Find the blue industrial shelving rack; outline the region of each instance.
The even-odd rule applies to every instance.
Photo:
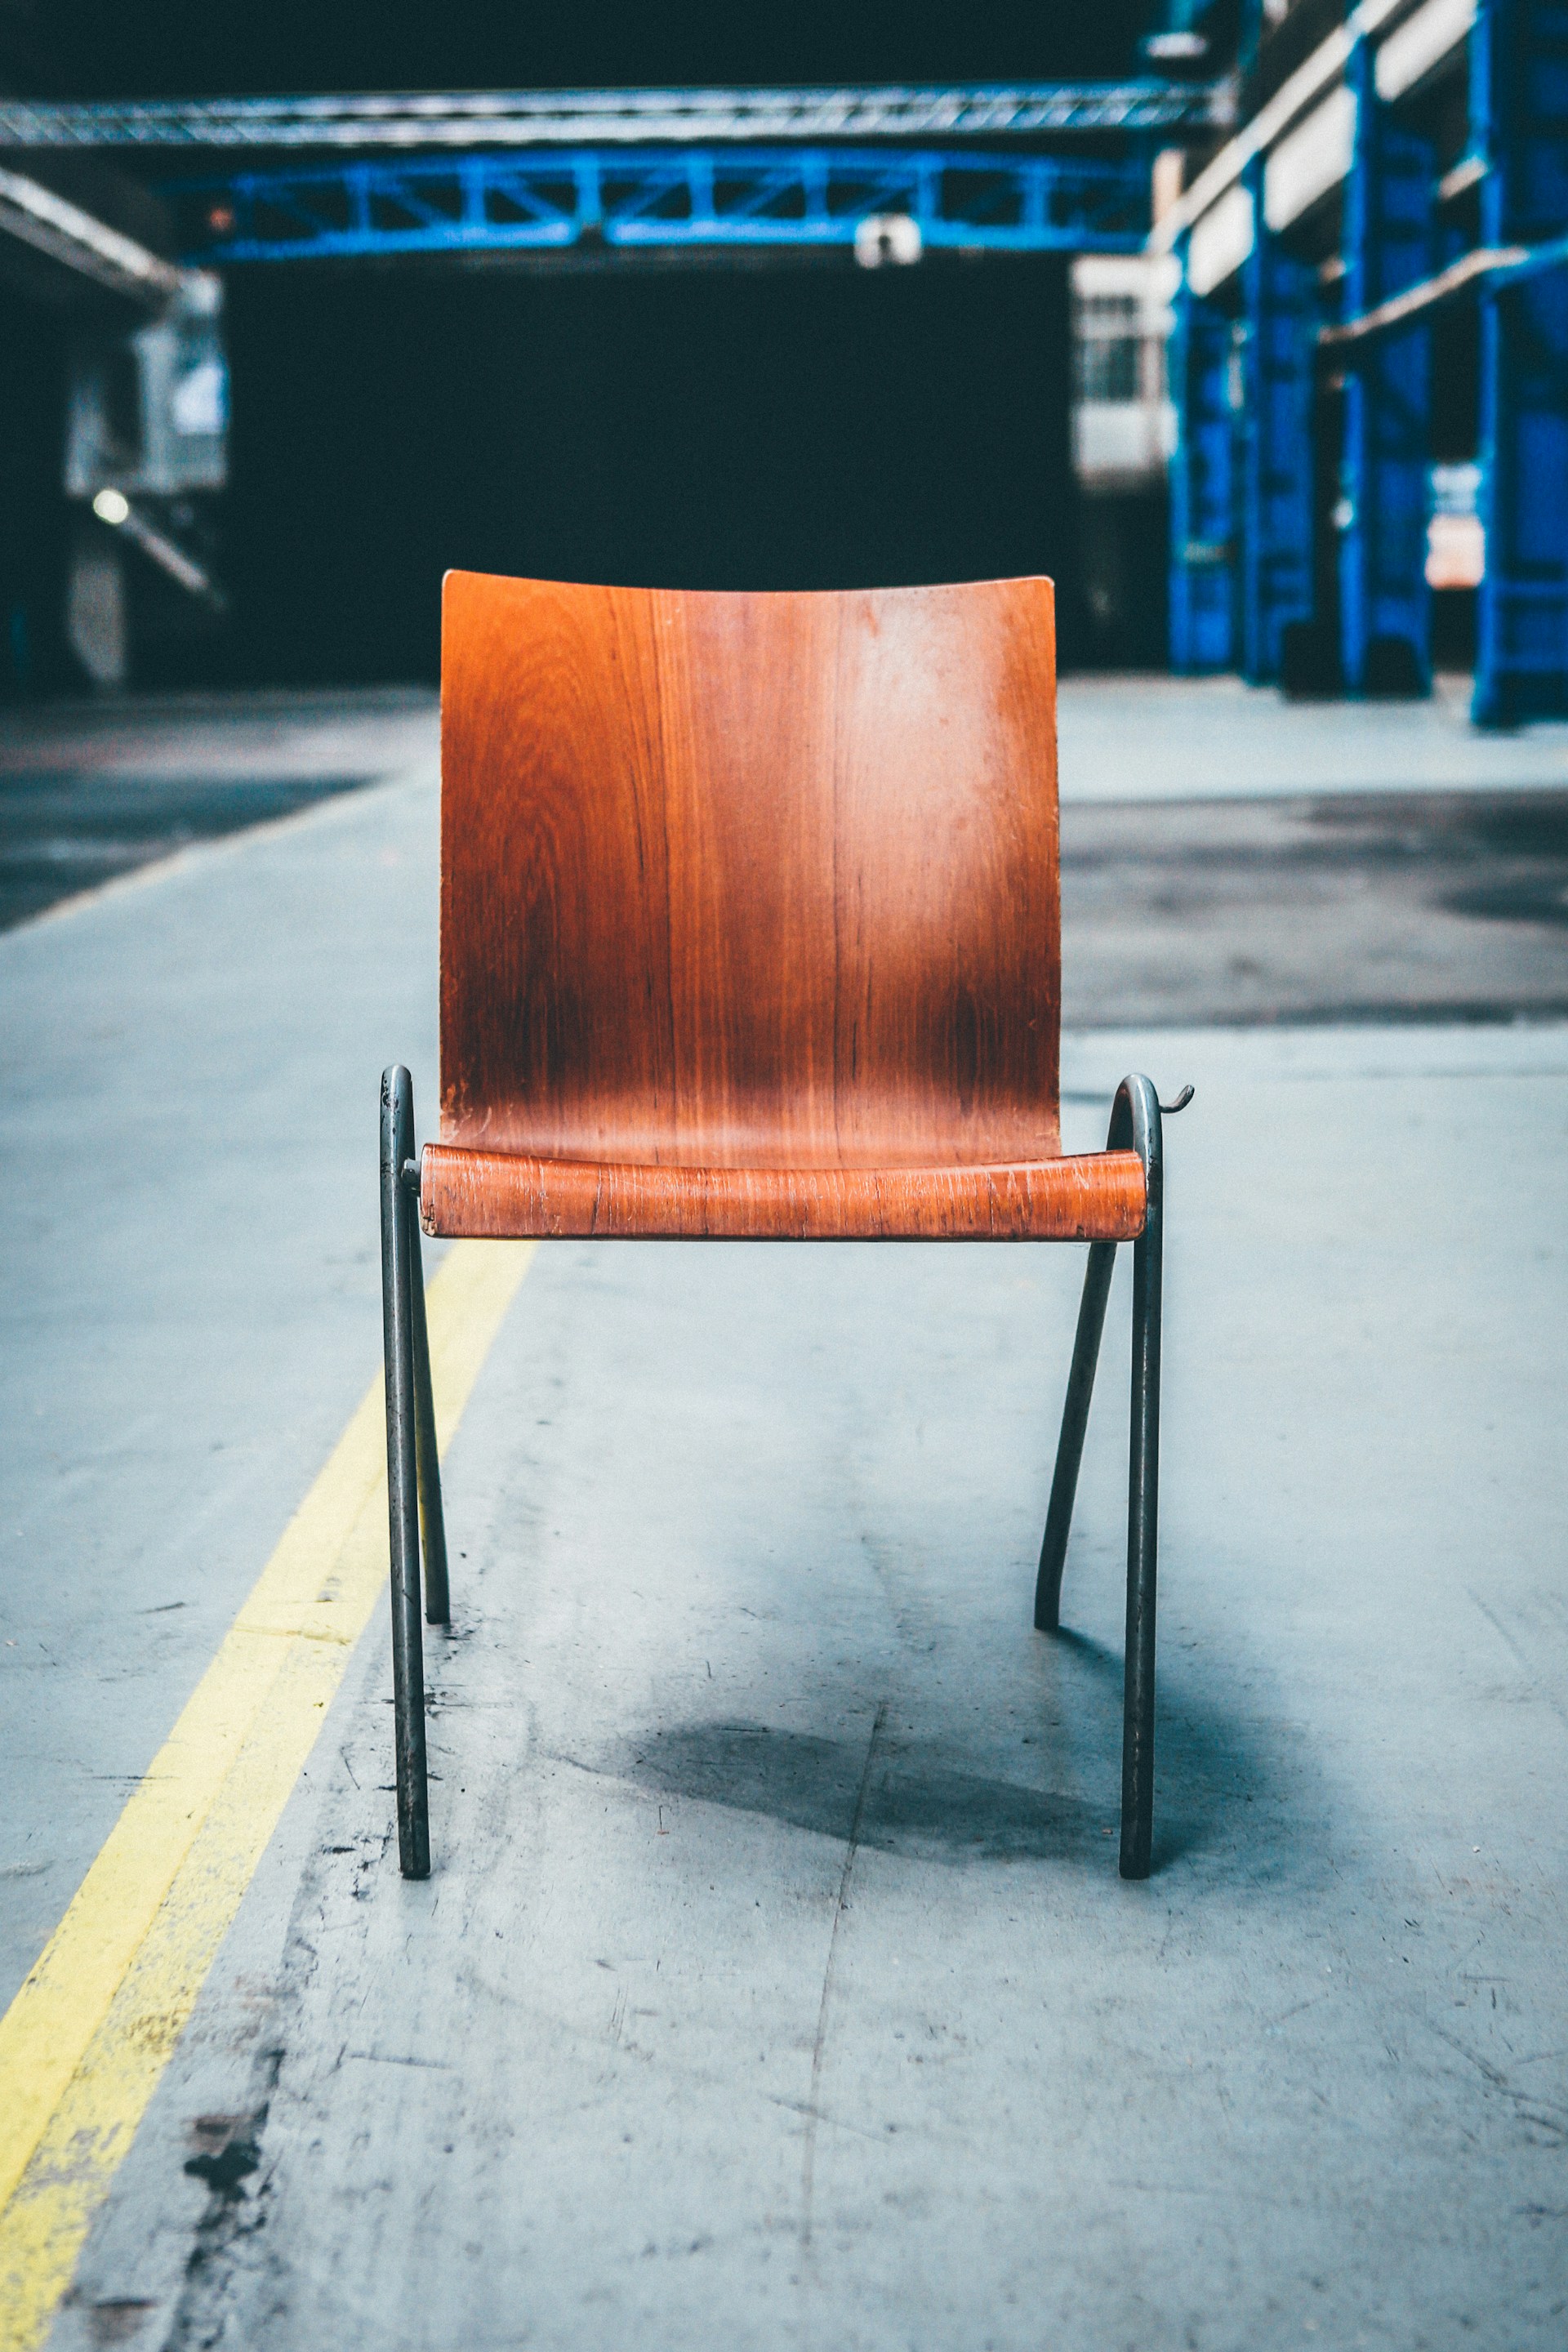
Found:
[[[1468,42],[1469,143],[1463,172],[1480,185],[1480,244],[1462,254],[1438,212],[1436,156],[1403,104],[1378,96],[1372,41],[1357,39],[1345,67],[1357,113],[1337,286],[1296,260],[1265,218],[1262,156],[1253,157],[1242,176],[1253,200],[1253,249],[1223,298],[1179,291],[1170,379],[1179,417],[1172,480],[1171,655],[1189,673],[1235,667],[1258,683],[1279,677],[1285,629],[1314,614],[1314,374],[1326,362],[1343,379],[1343,429],[1334,495],[1339,674],[1352,693],[1396,679],[1419,691],[1431,682],[1431,597],[1426,576],[1430,450],[1432,312],[1444,300],[1479,301],[1479,466],[1486,570],[1479,591],[1475,719],[1492,726],[1568,710],[1568,0],[1480,0]]]

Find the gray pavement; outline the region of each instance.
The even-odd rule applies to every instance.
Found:
[[[26,920],[62,900],[130,874],[195,841],[219,837],[289,814],[432,755],[437,698],[422,689],[348,692],[120,698],[11,709],[0,730],[0,930]]]
[[[458,1618],[434,1657],[437,1876],[406,1887],[389,1843],[387,1661],[374,1625],[92,2237],[55,2339],[62,2347],[918,2346],[1559,2346],[1568,2301],[1563,1777],[1568,1753],[1562,1161],[1568,1115],[1568,1027],[1535,1025],[1079,1033],[1064,1055],[1068,1133],[1092,1143],[1124,1067],[1200,1090],[1172,1129],[1157,1876],[1141,1888],[1115,1878],[1126,1305],[1116,1298],[1058,1643],[1028,1630],[1028,1600],[1081,1260],[1072,1250],[557,1247],[542,1251],[481,1379],[447,1465]],[[6,1993],[26,1968],[363,1391],[379,1351],[370,1123],[381,1062],[405,1054],[427,1108],[434,1044],[434,791],[427,772],[174,862],[0,941],[12,1227],[5,1356],[5,1703],[12,1790],[0,1883]]]
[[[1397,1018],[1486,1020],[1568,1013],[1568,729],[1546,727],[1494,739],[1469,730],[1454,680],[1426,705],[1292,705],[1233,680],[1077,677],[1063,681],[1060,708],[1066,1018],[1069,1025]],[[10,712],[0,730],[0,929],[199,840],[240,830],[437,756],[437,704],[428,693],[384,690],[128,699]]]
[[[0,1303],[0,1526],[5,1542],[4,1706],[12,1783],[26,1796],[0,1813],[0,2000],[9,2001],[375,1369],[379,1282],[374,1133],[380,1068],[391,1058],[408,1059],[426,1105],[434,1084],[437,826],[434,772],[422,775],[219,845],[203,845],[0,939],[0,1150],[8,1180],[7,1278]]]
[[[1250,687],[1233,676],[1191,680],[1153,675],[1068,677],[1061,682],[1058,708],[1062,798],[1064,802],[1245,799],[1310,794],[1471,792],[1568,787],[1568,723],[1554,722],[1508,732],[1478,731],[1468,723],[1469,679],[1441,677],[1428,700],[1287,702],[1276,689]]]
[[[1490,1021],[1568,1014],[1568,792],[1497,788],[1459,793],[1342,793],[1242,800],[1066,803],[1061,813],[1064,1018],[1070,1026],[1118,1026],[1132,1024],[1447,1020]]]

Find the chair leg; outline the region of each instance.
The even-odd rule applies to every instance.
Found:
[[[410,1185],[410,1290],[419,1515],[423,1536],[426,1620],[431,1624],[447,1625],[450,1618],[448,1566],[427,1330],[420,1231],[416,1203],[418,1196]]]
[[[1159,1105],[1144,1080],[1152,1118],[1145,1160],[1149,1180],[1149,1213],[1144,1233],[1134,1244],[1127,1601],[1125,1645],[1123,1757],[1120,1870],[1125,1879],[1145,1879],[1152,1866],[1154,1752],[1156,1601],[1162,1276],[1162,1171]]]
[[[1109,1126],[1108,1150],[1136,1149],[1144,1165],[1148,1202],[1144,1232],[1134,1243],[1127,1607],[1125,1651],[1121,1875],[1145,1878],[1151,1870],[1152,1835],[1160,1358],[1162,1296],[1163,1155],[1161,1108],[1150,1080],[1131,1076],[1119,1088]],[[1098,1356],[1114,1265],[1115,1244],[1090,1246],[1037,1585],[1035,1624],[1041,1631],[1058,1630],[1060,1590]]]
[[[1114,1242],[1090,1245],[1037,1577],[1034,1621],[1037,1631],[1058,1631],[1060,1594],[1072,1515],[1097,1364],[1117,1247]]]
[[[398,1834],[401,1870],[405,1878],[426,1878],[430,1869],[420,1590],[418,1439],[413,1302],[413,1255],[419,1244],[413,1202],[403,1177],[404,1165],[413,1155],[412,1078],[401,1065],[384,1072],[381,1090],[380,1165],[383,1290]]]

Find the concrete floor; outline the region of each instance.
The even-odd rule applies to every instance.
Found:
[[[430,756],[437,725],[436,697],[424,690],[380,690],[110,698],[8,710],[0,728],[0,930],[28,919],[66,898],[139,870],[195,841],[219,837],[280,816]]]
[[[1286,701],[1276,689],[1249,687],[1233,676],[1192,680],[1157,675],[1079,676],[1062,680],[1058,706],[1062,797],[1066,800],[1127,801],[1246,799],[1307,794],[1468,792],[1568,786],[1568,721],[1510,731],[1478,731],[1468,722],[1470,680],[1439,677],[1432,698],[1422,701]]]
[[[1568,1014],[1568,792],[1495,788],[1442,794],[1408,792],[1197,801],[1068,802],[1061,811],[1064,1020],[1075,1027],[1159,1023],[1490,1020]]]
[[[1468,680],[1441,677],[1429,702],[1291,703],[1236,678],[1078,677],[1064,680],[1059,698],[1065,1019],[1070,1026],[1112,1026],[1141,1023],[1490,1019],[1568,1013],[1568,725],[1484,735],[1468,725]]]
[[[437,1875],[407,1887],[391,1853],[384,1629],[370,1633],[86,2250],[58,2346],[728,2346],[1194,2347],[1560,2346],[1568,2305],[1568,1994],[1561,1964],[1568,1695],[1561,1171],[1568,1111],[1568,1027],[1534,1025],[1079,1034],[1064,1057],[1068,1133],[1097,1141],[1110,1086],[1129,1066],[1199,1094],[1171,1132],[1158,1863],[1145,1887],[1115,1877],[1126,1307],[1116,1299],[1058,1643],[1029,1632],[1028,1600],[1081,1260],[1075,1250],[573,1247],[542,1251],[480,1381],[447,1464],[458,1617],[432,1660]],[[403,1054],[428,1110],[434,1047],[434,789],[426,772],[182,859],[0,941],[10,1241],[0,1486],[10,1788],[0,1869],[5,1992],[19,1981],[363,1389],[379,1350],[371,1124],[378,1068]]]
[[[1479,1020],[1568,1013],[1568,727],[1483,737],[1465,725],[1458,682],[1447,680],[1428,705],[1291,705],[1234,681],[1079,677],[1064,680],[1060,696],[1065,1017],[1069,1025],[1436,1018]],[[225,835],[436,757],[437,711],[433,696],[393,691],[130,699],[10,713],[0,731],[0,929],[204,839]]]
[[[8,1750],[27,1801],[0,1816],[0,2000],[9,2001],[376,1368],[379,1276],[374,1139],[380,1068],[407,1059],[427,1106],[434,1087],[437,827],[434,775],[428,772],[174,859],[0,938],[0,1149],[8,1179],[7,1275],[0,1302],[0,1521],[8,1557],[3,1591]]]

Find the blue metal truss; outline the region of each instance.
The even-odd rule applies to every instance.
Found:
[[[1178,417],[1178,437],[1171,466],[1170,648],[1173,667],[1181,673],[1228,670],[1235,661],[1233,425],[1230,398],[1233,350],[1232,322],[1217,306],[1194,295],[1186,284],[1184,278],[1176,297],[1168,369]]]
[[[822,147],[799,149],[596,149],[549,154],[465,154],[440,161],[337,163],[310,171],[248,173],[171,188],[191,259],[215,264],[404,255],[563,251],[581,246],[623,249],[851,246],[868,217],[906,216],[918,226],[922,247],[1009,253],[1139,250],[1148,231],[1148,172],[1141,162]]]
[[[1424,318],[1368,344],[1347,380],[1342,487],[1344,518],[1339,545],[1341,649],[1345,682],[1353,692],[1376,684],[1380,654],[1385,678],[1405,675],[1425,690],[1430,684],[1430,593],[1426,577],[1432,331]],[[1344,308],[1361,315],[1428,278],[1436,257],[1436,166],[1432,142],[1401,126],[1376,94],[1372,43],[1357,42],[1346,75],[1357,102],[1357,128],[1344,214]],[[1394,642],[1410,648],[1408,667]]]
[[[1568,271],[1542,267],[1488,283],[1481,298],[1481,449],[1486,567],[1478,602],[1478,661],[1473,715],[1482,724],[1510,724],[1531,717],[1568,713]],[[1484,0],[1472,39],[1472,144],[1490,165],[1482,185],[1482,242],[1494,247],[1522,245],[1546,257],[1568,222],[1568,7],[1560,0]]]

